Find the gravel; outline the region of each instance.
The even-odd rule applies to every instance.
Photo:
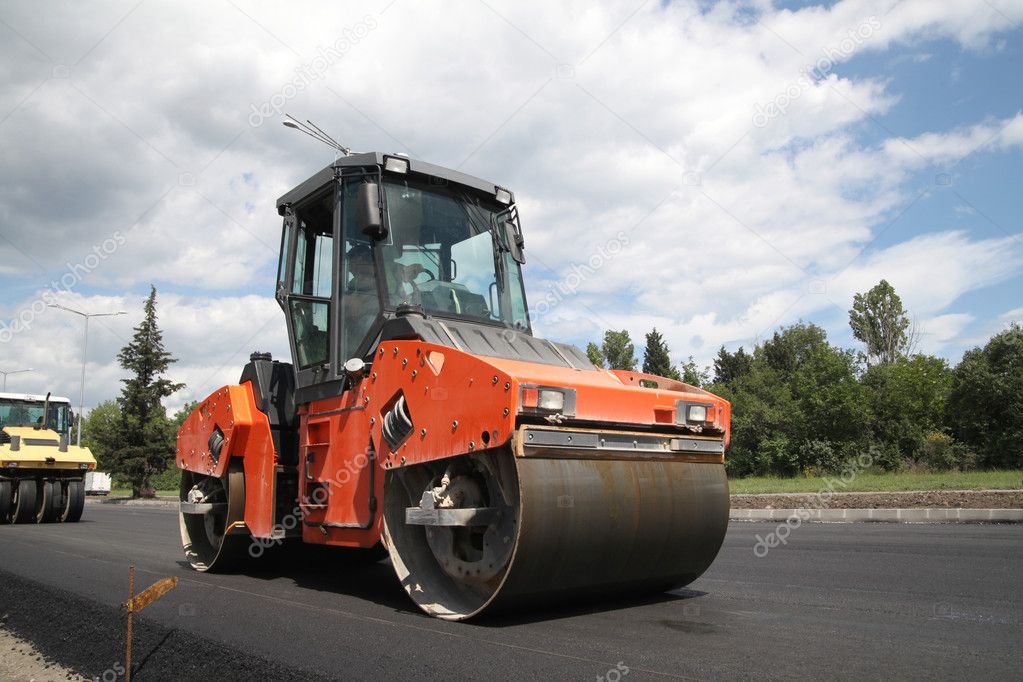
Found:
[[[48,659],[28,642],[0,627],[0,678],[8,682],[43,682],[64,681],[83,682],[88,679]]]
[[[1011,491],[931,491],[852,493],[783,494],[731,495],[731,508],[736,509],[784,509],[807,508],[847,509],[932,508],[997,509],[1023,509],[1023,491]]]

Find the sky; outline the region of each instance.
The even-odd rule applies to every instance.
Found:
[[[747,349],[783,326],[806,320],[825,327],[833,343],[854,348],[847,315],[854,295],[887,278],[912,315],[920,350],[958,362],[963,353],[1023,316],[1023,0],[845,0],[838,2],[502,2],[491,0],[270,3],[235,0],[74,3],[7,0],[0,7],[0,371],[34,369],[8,378],[8,390],[79,396],[84,319],[46,304],[54,303],[93,313],[126,311],[90,321],[85,407],[117,396],[123,374],[115,359],[139,319],[150,284],[155,286],[166,348],[178,358],[168,376],[188,385],[167,402],[172,409],[235,381],[251,350],[288,358],[283,314],[272,297],[280,228],[275,199],[332,161],[332,150],[281,125],[285,112],[311,120],[357,151],[400,152],[488,179],[517,193],[526,243],[526,279],[534,329],[541,336],[585,346],[609,328],[629,330],[641,353],[644,334],[655,326],[666,336],[674,360],[710,364],[719,347]]]

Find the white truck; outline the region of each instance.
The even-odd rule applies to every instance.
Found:
[[[85,491],[87,495],[105,496],[110,494],[111,490],[111,474],[100,472],[88,472],[85,476]]]

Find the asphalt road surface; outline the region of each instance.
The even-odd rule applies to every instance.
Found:
[[[243,575],[203,575],[188,569],[181,552],[175,511],[90,504],[81,524],[0,527],[0,623],[41,647],[45,654],[88,676],[103,677],[103,661],[113,666],[121,643],[116,606],[126,599],[128,564],[134,562],[141,587],[167,576],[179,576],[180,586],[141,615],[136,657],[146,662],[136,679],[242,679],[273,665],[272,678],[500,679],[635,680],[645,679],[904,678],[1018,678],[1023,658],[1023,525],[807,524],[792,531],[784,545],[753,551],[777,524],[732,523],[720,555],[709,571],[689,588],[652,598],[542,611],[463,624],[447,623],[421,615],[400,589],[389,564],[352,561],[334,552],[301,551],[278,560],[260,560]]]

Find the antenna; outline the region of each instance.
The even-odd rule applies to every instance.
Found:
[[[282,122],[285,127],[291,128],[299,131],[333,148],[346,156],[351,155],[351,150],[343,146],[333,138],[328,135],[317,126],[310,121],[302,123],[286,112],[285,116],[289,119]]]
[[[324,137],[332,142],[337,148],[343,152],[346,156],[351,154],[351,150],[345,147],[331,137],[310,120],[305,121]]]

